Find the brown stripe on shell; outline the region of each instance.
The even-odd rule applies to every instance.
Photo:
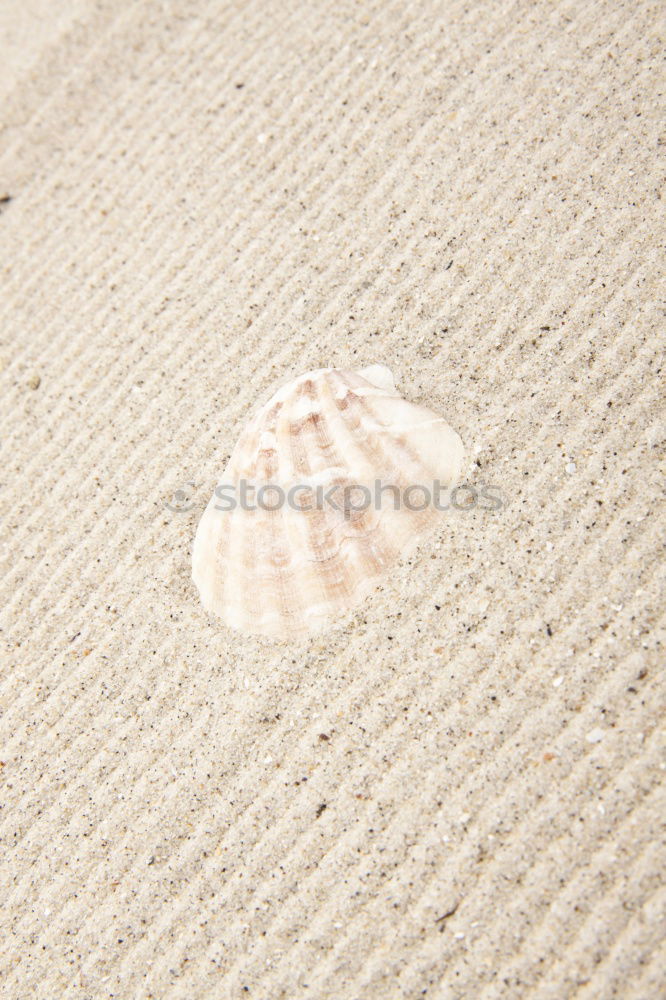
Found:
[[[386,529],[382,524],[382,518],[373,508],[372,515],[374,522],[368,530],[369,511],[363,511],[347,520],[337,513],[335,524],[338,541],[337,552],[341,552],[346,543],[351,542],[355,543],[362,554],[361,565],[365,564],[367,574],[373,577],[385,571],[387,564],[395,559],[399,553]],[[339,415],[334,389],[336,378],[343,381],[349,392],[353,392],[342,374],[335,370],[326,375],[321,381],[319,398],[323,412]],[[351,596],[362,581],[356,573],[353,586],[348,587],[348,592]],[[347,486],[364,485],[355,483],[347,477],[342,483]],[[345,563],[348,573],[352,566],[348,559]],[[339,456],[336,465],[346,465]]]
[[[339,545],[335,529],[334,512],[327,507],[323,509],[315,504],[313,510],[303,510],[300,514],[314,565],[311,574],[321,589],[317,603],[329,603],[339,608],[348,594],[348,588],[345,584],[345,571],[338,558]],[[317,454],[325,458],[328,468],[340,465],[340,458],[322,415],[318,392],[314,382],[310,381],[304,385],[300,398],[308,400],[312,406],[312,412],[306,416],[292,421],[290,428],[291,452],[296,480],[314,475],[313,460]],[[337,477],[325,483],[325,491],[330,490],[334,486],[345,486],[345,478]],[[318,378],[317,387],[323,379]]]
[[[330,468],[338,463],[338,458],[334,443],[328,434],[321,415],[313,406],[313,412],[307,416],[291,421],[289,425],[291,454],[293,465],[295,485],[303,478],[313,475],[312,461],[313,451],[311,444],[313,441],[320,454],[325,455]],[[330,546],[331,531],[324,512],[315,505],[312,510],[302,510],[301,515],[305,520],[308,537],[313,551],[326,551]],[[309,380],[300,387],[303,391],[295,400],[306,399],[313,404],[317,399],[317,394],[313,380]]]
[[[342,397],[332,390],[331,397],[349,434],[354,436],[357,445],[375,469],[382,469],[387,479],[386,485],[395,485],[403,493],[410,484],[409,478],[401,468],[395,456],[387,447],[387,441],[398,448],[412,468],[421,464],[417,453],[409,447],[407,435],[396,435],[393,431],[383,428],[372,408],[370,396],[358,396],[349,385],[345,374],[335,370],[331,381],[345,386],[347,390]],[[410,519],[410,534],[417,535],[427,530],[438,517],[439,512],[429,504],[423,511],[411,511],[401,508],[402,513]],[[370,435],[360,435],[357,429],[362,426],[362,413],[364,408],[370,411],[377,424],[377,431]]]
[[[351,423],[354,430],[362,423],[359,413],[365,407],[371,414],[375,420],[377,427],[377,432],[371,437],[367,435],[358,438],[360,446],[365,453],[372,459],[376,466],[388,453],[383,441],[390,437],[392,444],[398,448],[413,467],[421,465],[420,455],[409,446],[409,434],[398,434],[394,431],[383,426],[373,408],[372,401],[372,396],[364,396],[360,397],[352,391],[348,391],[344,397],[334,397],[336,404],[346,422]],[[392,473],[397,473],[396,479],[400,479],[400,484],[409,485],[409,480],[405,478],[396,460],[392,457],[390,463]],[[372,447],[373,439],[377,443]],[[388,469],[388,465],[383,466]]]
[[[340,538],[345,522],[341,520],[342,514],[327,505],[323,510],[316,506],[313,511],[302,511],[308,542],[316,567],[315,579],[319,576],[324,600],[339,608],[355,591],[357,582],[350,572],[351,567],[341,556],[341,547],[349,533]],[[319,391],[325,379],[319,377],[316,388],[312,382],[303,385],[303,391],[300,397],[308,400],[312,406],[312,411],[308,416],[294,420],[290,428],[291,447],[295,478],[312,476],[317,470],[313,466],[313,459],[316,454],[325,455],[329,467],[341,466],[343,463],[321,412],[322,403]],[[353,484],[345,477],[336,477],[327,482],[324,488],[326,492],[335,487],[342,488]],[[365,547],[362,533],[354,536]]]
[[[291,631],[297,628],[295,622],[303,611],[307,597],[297,586],[298,567],[294,567],[290,547],[290,542],[282,507],[273,510],[260,507],[251,514],[253,521],[247,527],[252,538],[252,559],[244,561],[243,570],[244,582],[251,585],[244,587],[245,613],[248,620],[260,625],[268,609],[261,606],[262,583],[268,583],[274,602],[271,610],[278,613],[286,628]],[[273,447],[262,449],[262,460],[257,462],[257,486],[273,484],[280,485],[281,461],[280,451]],[[288,420],[288,407],[278,402],[265,414],[269,425],[263,424],[261,430],[273,433],[277,442],[280,442],[280,419]],[[288,404],[294,398],[290,394]],[[264,572],[257,572],[263,566]]]

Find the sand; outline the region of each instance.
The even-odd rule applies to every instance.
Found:
[[[1,994],[12,1000],[226,998],[368,1000],[428,997],[653,1000],[664,991],[664,620],[658,552],[664,430],[659,247],[663,242],[659,6],[642,2],[346,2],[148,3],[76,1],[55,15],[42,0],[5,1],[0,21],[9,55],[3,68],[0,169],[1,314],[2,470]],[[503,509],[456,512],[354,613],[318,638],[281,645],[232,633],[205,615],[190,579],[191,544],[198,519],[248,414],[275,382],[321,366],[357,367],[388,363],[404,396],[442,411],[466,442],[466,482],[501,489]]]

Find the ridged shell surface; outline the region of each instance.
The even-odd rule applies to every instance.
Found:
[[[459,436],[433,411],[400,398],[388,368],[375,365],[357,372],[330,368],[307,373],[282,386],[254,416],[241,435],[216,490],[199,523],[193,547],[193,577],[205,608],[241,632],[284,639],[321,630],[338,620],[375,588],[384,574],[434,525],[441,514],[430,504],[421,510],[422,499],[406,505],[403,498],[410,487],[439,482],[444,489],[456,485],[462,465],[463,447]]]

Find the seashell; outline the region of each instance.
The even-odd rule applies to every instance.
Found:
[[[464,453],[461,439],[438,414],[401,398],[388,368],[377,364],[356,372],[329,368],[309,372],[281,386],[249,422],[238,441],[222,477],[198,525],[193,548],[193,577],[205,608],[241,632],[283,639],[319,631],[356,606],[377,584],[396,561],[407,554],[441,516],[432,502],[426,504],[423,488],[449,490],[458,481]]]

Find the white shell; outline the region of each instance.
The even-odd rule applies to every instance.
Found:
[[[378,364],[357,372],[329,368],[309,372],[280,387],[270,400],[255,414],[240,437],[216,491],[199,523],[193,547],[193,577],[205,607],[230,626],[246,633],[283,638],[319,631],[359,603],[393,564],[408,552],[441,515],[431,504],[422,510],[407,509],[402,501],[410,484],[430,488],[437,479],[444,491],[458,481],[464,452],[460,438],[438,414],[400,398],[389,369]],[[266,489],[248,495],[254,511],[239,504],[241,481]],[[410,506],[421,506],[426,496],[418,491]],[[292,502],[278,506],[280,487],[286,500],[291,489]],[[375,502],[378,483],[384,487],[377,502],[368,503],[368,488]],[[233,510],[225,509],[231,496],[237,504]],[[397,495],[401,498],[400,509],[394,509]]]

